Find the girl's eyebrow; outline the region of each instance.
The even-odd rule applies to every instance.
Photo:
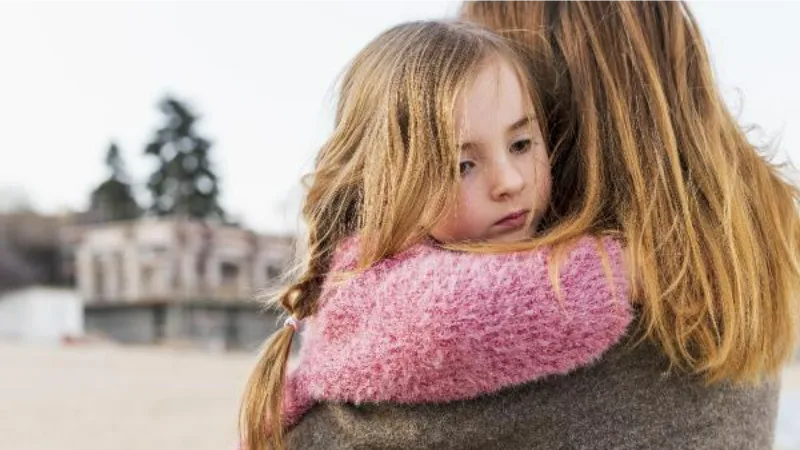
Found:
[[[524,128],[530,124],[535,117],[528,116],[524,116],[518,120],[508,127],[507,133],[509,134]],[[464,142],[459,144],[459,148],[462,152],[477,149],[478,145],[472,142]]]
[[[515,122],[509,127],[507,133],[511,133],[527,126],[530,124],[533,118],[529,116],[525,116]]]
[[[470,142],[467,142],[459,144],[459,148],[461,152],[468,152],[476,149],[477,147],[476,143]]]

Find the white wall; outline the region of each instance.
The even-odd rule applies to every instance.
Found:
[[[41,287],[31,287],[0,295],[0,338],[19,339],[28,341],[51,342],[55,343],[67,336],[76,337],[84,334],[83,304],[77,291],[66,289],[60,289]]]

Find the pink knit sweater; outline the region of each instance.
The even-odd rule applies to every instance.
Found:
[[[556,296],[548,270],[548,250],[498,255],[453,252],[425,243],[380,262],[364,272],[337,283],[328,278],[321,295],[318,312],[303,334],[303,343],[296,366],[288,373],[284,401],[284,420],[287,426],[296,423],[315,402],[444,402],[475,397],[552,374],[562,374],[594,361],[622,337],[631,319],[626,275],[623,270],[620,244],[612,239],[597,240],[586,236],[567,255],[560,272],[561,299]],[[350,270],[356,266],[358,243],[353,238],[341,245],[332,263],[332,271]],[[605,270],[598,248],[602,242],[610,263]]]

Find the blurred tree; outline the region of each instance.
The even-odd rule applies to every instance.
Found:
[[[110,177],[92,191],[87,221],[96,223],[120,220],[129,220],[139,217],[142,211],[133,196],[129,179],[125,170],[123,161],[117,145],[113,141],[109,147],[105,162],[111,172]]]
[[[218,201],[218,178],[211,165],[209,158],[210,142],[196,134],[193,128],[197,120],[188,107],[177,100],[168,96],[160,102],[159,107],[166,116],[165,125],[156,131],[155,138],[146,146],[145,153],[158,158],[158,166],[149,178],[147,186],[152,196],[151,212],[158,216],[174,216],[201,219],[214,219],[225,220],[225,213]]]

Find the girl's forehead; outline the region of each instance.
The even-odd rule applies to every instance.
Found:
[[[457,100],[454,112],[454,120],[460,140],[475,139],[481,135],[485,134],[510,131],[517,128],[521,120],[529,118],[533,115],[533,107],[530,96],[522,82],[515,67],[507,61],[497,59],[493,64],[486,64],[479,68],[472,82],[467,85]]]

